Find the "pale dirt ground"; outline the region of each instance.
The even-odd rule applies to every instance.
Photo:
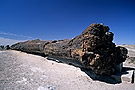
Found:
[[[0,51],[0,90],[135,90],[135,84],[128,83],[112,84],[108,84],[104,82],[97,81],[93,81],[88,75],[80,70],[81,69],[70,65],[59,63],[45,59],[44,57],[28,54],[22,52],[10,50],[6,51]]]

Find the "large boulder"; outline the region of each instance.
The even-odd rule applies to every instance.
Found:
[[[109,75],[114,74],[116,73],[116,69],[115,66],[118,65],[126,60],[128,51],[127,50],[126,48],[122,47],[116,47],[116,45],[112,42],[114,34],[111,32],[109,32],[109,27],[102,24],[98,24],[94,23],[96,24],[92,24],[83,31],[80,35],[75,37],[75,38],[69,40],[69,39],[54,41],[39,41],[41,40],[28,41],[16,44],[12,46],[11,47],[11,48],[27,52],[32,52],[43,53],[46,55],[62,58],[69,59],[74,59],[79,61],[83,64],[85,68],[92,69],[96,74],[103,75]]]

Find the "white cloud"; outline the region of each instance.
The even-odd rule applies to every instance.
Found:
[[[18,42],[21,42],[21,40],[8,39],[6,38],[0,37],[0,45],[10,45],[14,44]]]
[[[27,36],[19,35],[11,33],[3,32],[0,31],[1,36],[2,35],[11,36],[23,38],[31,39],[33,37]]]

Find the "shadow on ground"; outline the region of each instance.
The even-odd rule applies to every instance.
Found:
[[[76,60],[66,59],[59,58],[57,57],[52,57],[46,56],[43,54],[31,53],[29,54],[33,54],[41,56],[47,58],[49,60],[54,61],[59,63],[63,63],[77,67],[79,67],[81,70],[82,71],[86,73],[91,79],[95,81],[99,81],[111,84],[120,84],[122,82],[121,79],[118,80],[110,76],[102,75],[97,75],[91,70],[83,67],[85,66],[80,62]],[[117,74],[121,77],[121,75],[126,74],[128,74],[128,72],[126,71],[131,70],[135,70],[135,68],[124,67],[122,73]],[[132,82],[133,84],[134,82],[134,78]]]
[[[97,75],[93,72],[92,71],[87,69],[81,68],[81,70],[87,74],[90,78],[96,81],[99,81],[104,82],[110,84],[117,84],[121,83],[121,80],[117,80],[110,76],[104,75]]]
[[[59,63],[64,63],[70,65],[74,65],[72,66],[78,67],[82,70],[81,71],[85,72],[91,79],[95,81],[99,81],[111,84],[117,84],[121,83],[121,80],[117,80],[110,76],[104,75],[96,75],[92,70],[84,68],[84,67],[81,62],[76,61],[78,60],[63,59],[55,57],[46,57],[48,60],[55,61]]]

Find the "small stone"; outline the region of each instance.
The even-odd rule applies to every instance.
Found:
[[[36,90],[55,90],[55,87],[50,85],[45,85],[47,86],[41,86]]]
[[[134,70],[129,70],[131,71],[127,71],[127,74],[123,74],[121,77],[122,82],[130,83],[134,83]]]

